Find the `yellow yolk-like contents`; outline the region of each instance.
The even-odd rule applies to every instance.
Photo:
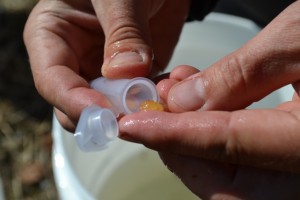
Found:
[[[156,110],[157,111],[164,111],[163,105],[158,102],[156,102],[152,100],[146,100],[148,101],[143,101],[145,102],[141,103],[140,108],[140,110],[145,111],[152,111],[150,110],[154,111]]]

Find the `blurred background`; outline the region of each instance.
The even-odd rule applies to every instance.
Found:
[[[6,200],[14,199],[24,199],[28,200],[35,199],[57,199],[57,194],[53,179],[51,159],[51,148],[52,144],[51,133],[51,127],[52,109],[38,94],[34,86],[27,55],[23,42],[22,33],[28,15],[37,0],[0,0],[0,172]]]

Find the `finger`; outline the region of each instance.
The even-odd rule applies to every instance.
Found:
[[[167,103],[168,95],[169,92],[172,87],[173,86],[180,81],[181,81],[190,76],[198,72],[199,72],[199,70],[193,67],[185,65],[180,66],[176,67],[175,67],[167,78],[162,80],[159,83],[158,81],[157,88],[158,92],[160,95],[162,101],[166,103]]]
[[[151,34],[153,51],[154,53],[154,58],[152,68],[152,75],[156,75],[157,72],[161,72],[168,65],[180,36],[181,31],[186,21],[187,16],[190,8],[190,1],[174,0],[167,0],[162,6],[157,14],[151,18],[150,23]]]
[[[217,111],[188,112],[180,114],[161,112],[142,112],[127,116],[121,119],[119,124],[122,137],[126,139],[141,143],[155,150],[169,152],[173,152],[178,154],[222,161],[232,163],[249,165],[257,167],[290,170],[299,172],[300,163],[300,159],[293,159],[298,157],[299,141],[299,134],[297,134],[300,127],[300,108],[299,103],[291,109],[293,110],[246,110],[231,112]],[[147,132],[144,131],[147,126]],[[287,105],[286,109],[290,109]]]
[[[244,108],[254,102],[259,100],[273,91],[287,84],[297,82],[300,78],[300,70],[299,66],[300,60],[299,54],[300,50],[300,41],[298,34],[300,31],[300,26],[293,28],[300,21],[291,16],[299,16],[298,12],[296,8],[300,7],[299,1],[288,8],[255,37],[241,48],[217,62],[207,69],[175,86],[170,91],[168,101],[170,110],[174,112],[180,112],[200,109],[204,110],[215,109],[232,110]]]
[[[163,79],[165,80],[161,80],[157,85],[157,90],[159,94],[161,101],[167,105],[168,97],[168,93],[173,86],[177,83],[178,83],[178,81],[174,79]]]
[[[106,37],[104,57],[104,62],[102,68],[102,74],[109,78],[127,78],[139,76],[144,76],[149,75],[152,57],[152,50],[150,46],[150,40],[148,20],[155,10],[161,6],[161,2],[156,2],[153,9],[149,9],[150,1],[121,0],[107,1],[95,1],[92,2]]]
[[[181,81],[199,72],[200,70],[194,67],[187,65],[182,65],[175,67],[172,71],[170,75],[170,79],[174,79],[180,81]]]
[[[42,15],[50,12],[47,7],[48,3],[59,3],[59,1],[54,2],[44,1],[40,1],[28,20],[24,33],[24,38],[30,59],[30,62],[36,87],[40,94],[52,105],[68,116],[72,123],[76,124],[83,108],[89,105],[94,104],[105,107],[111,106],[110,104],[104,96],[90,88],[87,80],[78,75],[80,71],[80,63],[77,52],[68,41],[65,36],[65,29],[70,28],[67,23],[61,19],[51,15]],[[65,8],[65,14],[69,17],[73,17],[72,12]],[[57,22],[59,26],[53,26],[53,22]]]
[[[71,120],[73,124],[77,124],[81,111],[86,107],[90,105],[98,105],[101,107],[111,107],[111,104],[107,98],[103,95],[97,91],[91,89],[87,81],[82,78],[69,68],[65,66],[53,66],[43,70],[37,69],[33,72],[37,74],[35,76],[35,83],[38,90],[41,95],[52,105],[58,109],[66,115]]]
[[[102,68],[103,75],[109,78],[134,77],[138,76],[155,75],[165,67],[170,59],[173,51],[179,38],[189,7],[189,1],[182,1],[178,0],[172,1],[146,0],[147,1],[129,0],[115,0],[113,1],[92,1],[98,17],[104,31],[106,38],[105,44],[104,61]]]
[[[103,47],[104,39],[101,28],[95,15],[88,13],[92,10],[85,7],[91,7],[90,2],[78,1],[68,1],[68,4],[63,1],[39,1],[37,5],[31,13],[27,21],[24,31],[24,40],[30,59],[30,63],[33,68],[45,68],[50,66],[61,65],[67,66],[82,76],[89,79],[93,79],[101,75],[100,70],[94,67],[101,64],[103,59],[99,55]],[[86,5],[75,5],[77,4],[88,4]]]
[[[77,125],[73,123],[72,120],[69,119],[68,116],[63,113],[59,110],[55,108],[54,111],[54,113],[61,126],[65,128],[64,129],[70,132],[74,132],[76,126]]]

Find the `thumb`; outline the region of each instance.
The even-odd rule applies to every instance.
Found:
[[[234,110],[244,108],[254,102],[259,100],[273,91],[281,87],[290,83],[294,83],[300,81],[300,70],[299,66],[300,60],[299,54],[300,50],[300,43],[299,34],[300,30],[299,21],[295,16],[299,16],[300,1],[296,1],[287,8],[279,15],[255,37],[238,50],[225,57],[205,70],[188,78],[172,87],[169,92],[168,97],[168,106],[171,111],[176,112],[182,112],[190,110],[212,110],[216,109],[223,110]]]
[[[300,69],[296,67],[294,58],[288,61],[282,57],[282,60],[274,59],[262,55],[261,52],[253,52],[247,46],[222,59],[207,69],[189,77],[183,81],[178,83],[171,88],[168,94],[168,107],[171,112],[182,112],[196,110],[228,110],[228,111],[245,108],[254,102],[258,101],[275,90],[287,84],[297,82],[300,78]],[[269,60],[270,63],[264,63],[265,59]]]
[[[148,21],[149,15],[153,14],[155,8],[160,6],[159,3],[150,6],[150,1],[126,0],[98,1],[92,1],[95,10],[104,32],[105,36],[104,59],[102,70],[103,76],[110,78],[129,78],[139,76],[147,76],[150,70],[152,58],[152,50],[150,46],[150,32],[148,26]]]

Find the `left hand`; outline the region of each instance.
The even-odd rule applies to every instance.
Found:
[[[299,156],[300,142],[300,98],[296,93],[291,102],[286,102],[272,109],[246,110],[244,108],[280,87],[292,82],[297,94],[300,90],[299,84],[300,76],[299,64],[300,40],[299,16],[300,1],[296,1],[280,15],[256,37],[240,49],[216,63],[202,72],[198,73],[192,68],[186,66],[175,69],[171,74],[169,80],[164,80],[158,86],[171,111],[178,113],[156,112],[141,112],[126,116],[120,120],[121,138],[135,142],[141,143],[150,148],[160,152],[165,163],[192,191],[200,197],[206,199],[296,199],[300,198],[298,187],[300,183],[300,161]]]
[[[27,21],[24,31],[24,39],[30,60],[30,63],[35,84],[38,91],[45,100],[55,107],[55,113],[60,124],[66,129],[73,132],[79,119],[80,114],[85,107],[92,105],[97,105],[101,107],[111,107],[111,102],[103,95],[90,88],[89,82],[100,76],[113,79],[129,78],[154,75],[165,67],[169,60],[176,44],[190,7],[190,1],[175,0],[91,0],[39,0]]]

